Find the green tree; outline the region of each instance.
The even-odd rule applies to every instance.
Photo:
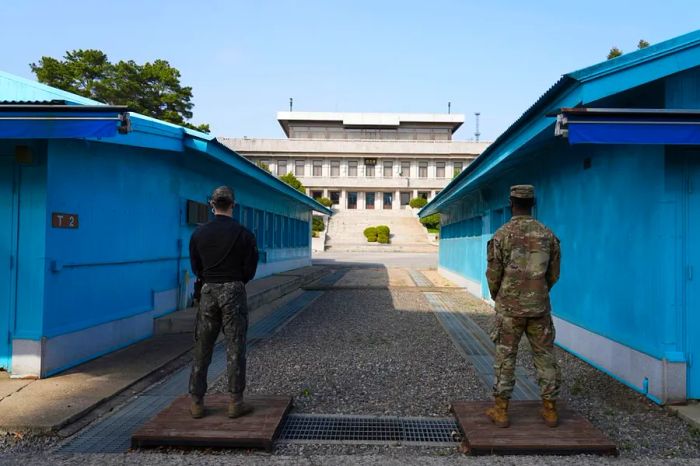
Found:
[[[260,161],[258,161],[254,163],[260,168],[268,172],[269,173],[271,173],[271,171],[268,164],[265,163]]]
[[[610,49],[610,50],[607,57],[608,60],[621,56],[623,53],[618,47],[615,46]]]
[[[639,48],[637,49],[642,49],[647,47],[651,44],[649,42],[643,39],[640,39],[640,40],[637,47]]]
[[[298,180],[292,172],[288,172],[288,173],[280,177],[280,179],[297,190],[305,194],[306,193],[305,188],[302,183]]]
[[[92,49],[67,51],[63,59],[44,56],[37,62],[29,65],[39,82],[108,104],[128,106],[130,110],[158,119],[204,132],[210,132],[209,124],[194,125],[188,121],[193,117],[192,87],[180,85],[180,72],[165,60],[157,60],[140,65],[132,60],[111,63],[104,52]]]

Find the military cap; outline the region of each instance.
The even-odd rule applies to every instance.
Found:
[[[212,203],[231,204],[234,202],[234,193],[232,189],[227,186],[220,186],[215,189],[212,193],[211,198]]]
[[[515,185],[510,187],[510,197],[514,198],[527,199],[534,199],[534,186],[530,185]]]

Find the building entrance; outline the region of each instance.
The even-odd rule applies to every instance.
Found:
[[[357,209],[357,201],[358,193],[356,192],[348,192],[347,195],[347,208],[350,209]]]
[[[400,195],[400,204],[402,208],[406,208],[409,206],[411,193],[409,192],[401,192]]]
[[[14,171],[15,167],[14,161],[8,157],[0,157],[0,219],[3,219],[0,223],[0,368],[10,370],[11,358],[11,325],[14,315],[14,276],[16,269],[15,233],[17,226],[16,220],[17,216],[16,202],[14,185],[15,181]]]
[[[388,210],[392,209],[393,199],[393,193],[391,192],[384,192],[383,195],[383,208]]]
[[[375,193],[373,192],[366,192],[365,195],[365,205],[366,209],[370,209],[371,210],[375,208]]]

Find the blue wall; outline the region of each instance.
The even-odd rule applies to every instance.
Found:
[[[194,227],[186,224],[186,199],[204,202],[214,186],[225,184],[233,186],[236,192],[239,219],[260,237],[263,260],[278,260],[309,255],[309,210],[283,195],[264,189],[254,181],[196,151],[172,152],[85,141],[54,141],[49,142],[47,189],[50,194],[45,213],[50,218],[51,212],[78,213],[80,224],[78,230],[46,228],[46,270],[45,293],[46,309],[41,335],[51,337],[148,311],[153,308],[153,293],[176,289],[185,271],[189,271],[188,243]],[[263,218],[266,212],[281,224],[279,241],[272,247],[265,240]]]
[[[571,323],[660,360],[682,362],[689,358],[700,358],[700,337],[696,337],[699,320],[696,307],[700,304],[700,286],[693,276],[700,268],[700,247],[694,247],[700,231],[700,194],[694,194],[700,187],[700,149],[644,145],[568,145],[564,138],[555,138],[551,125],[534,141],[519,148],[500,164],[492,167],[461,196],[440,208],[443,223],[440,251],[440,266],[481,285],[483,297],[489,298],[485,282],[485,244],[497,227],[507,219],[509,185],[527,183],[535,185],[537,198],[535,217],[550,227],[562,241],[562,278],[552,291],[553,313]],[[646,106],[652,101],[669,108],[700,108],[700,68],[694,68],[648,84],[643,90],[638,88],[604,100],[605,107]],[[700,397],[700,372],[690,364],[688,368],[688,397]]]

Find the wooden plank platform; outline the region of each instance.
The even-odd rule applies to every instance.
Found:
[[[133,434],[131,442],[132,448],[166,446],[237,448],[265,449],[270,451],[283,421],[292,404],[291,397],[269,396],[247,396],[245,401],[255,407],[251,414],[233,420],[227,417],[228,394],[214,394],[205,397],[205,418],[193,419],[189,414],[190,399],[188,395],[177,398],[173,403]]]
[[[452,410],[464,435],[463,451],[473,455],[496,454],[529,454],[533,455],[552,454],[556,455],[581,454],[617,455],[617,446],[586,419],[560,403],[558,407],[560,418],[559,426],[555,428],[547,427],[539,416],[541,401],[510,401],[509,414],[511,424],[509,428],[497,428],[484,413],[487,408],[493,405],[493,401],[457,401],[452,404]]]

